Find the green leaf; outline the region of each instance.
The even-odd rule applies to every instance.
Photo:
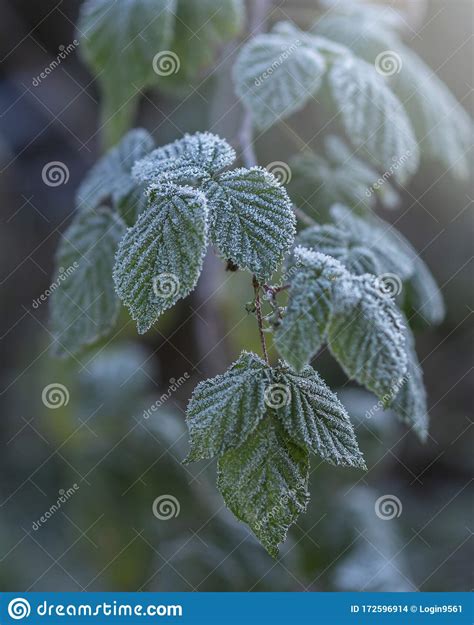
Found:
[[[391,409],[395,412],[402,422],[413,428],[423,442],[426,440],[428,432],[428,416],[426,392],[423,380],[423,372],[416,353],[414,336],[408,328],[405,333],[406,347],[408,359],[407,371],[397,388],[398,392],[395,397],[391,405]]]
[[[408,118],[402,105],[386,85],[383,78],[376,72],[373,66],[362,60],[355,57],[345,56],[336,59],[328,75],[329,86],[335,105],[341,116],[343,126],[350,141],[357,148],[372,162],[384,172],[389,172],[397,182],[404,183],[418,168],[419,153],[418,146]]]
[[[404,326],[400,315],[392,299],[383,292],[373,276],[365,275],[358,277],[354,277],[347,283],[347,287],[336,289],[333,298],[333,312],[328,327],[328,344],[331,351],[349,377],[356,380],[377,395],[385,405],[389,405],[393,397],[393,390],[400,382],[406,371],[407,357],[405,347]]]
[[[302,446],[306,446],[313,452],[332,464],[350,466],[366,469],[362,454],[359,449],[353,428],[345,409],[337,397],[329,388],[314,369],[307,365],[299,374],[286,367],[277,380],[287,389],[288,401],[278,408],[276,412],[288,434],[294,442]]]
[[[125,230],[125,225],[118,215],[106,208],[102,207],[97,210],[78,213],[69,227],[63,235],[56,255],[56,270],[59,276],[55,283],[56,287],[51,299],[51,326],[55,341],[52,349],[55,354],[62,357],[78,353],[84,346],[90,345],[109,333],[116,323],[120,309],[120,302],[115,293],[112,278],[112,270],[117,246]]]
[[[419,143],[422,157],[438,161],[444,168],[453,172],[457,177],[466,179],[469,174],[469,150],[472,134],[472,122],[464,109],[432,69],[410,49],[403,44],[396,30],[400,24],[400,20],[394,20],[385,7],[376,16],[372,7],[362,4],[353,4],[341,13],[334,11],[328,12],[314,27],[315,32],[347,46],[356,54],[373,64],[377,61],[383,74],[384,70],[381,60],[385,59],[385,73],[387,82],[403,104],[410,118]]]
[[[268,379],[268,365],[254,354],[244,352],[236,362],[224,374],[200,383],[194,391],[187,410],[187,421],[190,434],[191,450],[186,462],[209,458],[221,454],[231,448],[241,445],[255,429],[266,411],[264,400],[265,384]]]
[[[211,237],[222,255],[240,267],[256,274],[259,279],[267,280],[278,267],[293,242],[295,231],[295,218],[290,200],[285,190],[273,175],[258,166],[250,169],[241,168],[225,173],[210,181],[203,189],[208,198],[211,215]]]
[[[314,226],[303,230],[297,237],[294,244],[329,255],[339,260],[349,271],[359,275],[366,273],[372,273],[378,276],[397,292],[401,289],[403,280],[406,294],[404,305],[407,309],[407,315],[412,323],[416,322],[423,326],[439,324],[444,319],[445,309],[441,293],[429,269],[406,238],[392,226],[374,215],[368,215],[364,218],[353,215],[351,211],[342,205],[334,205],[330,212],[335,225]]]
[[[231,165],[236,159],[235,150],[223,139],[208,132],[199,132],[192,135],[186,134],[181,138],[165,146],[158,148],[146,157],[138,161],[133,168],[133,174],[136,180],[147,184],[154,183],[176,182],[181,184],[194,183],[200,184],[204,180],[218,173],[223,169]]]
[[[313,251],[319,250],[323,254],[328,255],[333,257],[345,265],[348,270],[356,274],[371,273],[376,275],[380,273],[380,263],[375,253],[371,250],[364,247],[357,243],[353,245],[351,239],[351,233],[331,224],[320,225],[312,226],[301,231],[298,235],[295,242],[298,245]]]
[[[217,3],[213,0],[178,0],[177,15],[175,33],[171,45],[171,49],[180,59],[180,71],[166,79],[163,86],[168,86],[169,81],[174,86],[190,86],[203,70],[212,64],[218,47],[235,37],[241,30],[244,22],[245,12],[245,7],[242,0],[221,0]]]
[[[97,207],[105,202],[110,198],[115,206],[127,223],[133,223],[146,204],[146,197],[143,184],[139,186],[130,173],[135,161],[151,151],[155,145],[149,133],[143,129],[134,129],[127,133],[117,146],[112,149],[93,166],[81,184],[77,193],[76,201],[79,208],[92,209]]]
[[[411,323],[415,320],[423,326],[438,325],[443,321],[446,313],[443,297],[433,276],[424,262],[417,256],[414,260],[415,270],[413,275],[407,284],[407,297],[409,312],[408,312]]]
[[[219,456],[218,467],[218,484],[226,503],[238,518],[248,524],[267,550],[276,557],[278,544],[285,539],[287,529],[305,508],[309,497],[307,490],[309,473],[308,449],[330,463],[365,468],[348,416],[340,402],[315,371],[306,366],[299,375],[282,361],[274,369],[254,354],[244,352],[226,373],[200,383],[195,390],[188,406],[187,417],[191,447],[187,462]]]
[[[351,242],[350,247],[354,250],[358,249],[362,255],[367,250],[377,259],[373,269],[366,267],[366,271],[378,274],[391,273],[405,281],[408,316],[411,322],[415,320],[423,325],[437,325],[444,319],[445,309],[442,295],[431,272],[413,247],[405,237],[391,225],[374,215],[368,216],[364,219],[356,218],[347,208],[336,206],[332,209],[331,214],[338,227],[350,233]],[[325,253],[338,257],[352,271],[356,273],[364,273],[358,269],[350,251],[341,253],[335,250],[325,249]],[[302,240],[301,245],[307,244]]]
[[[237,94],[251,112],[256,125],[262,130],[270,127],[276,122],[303,108],[320,87],[326,67],[324,56],[319,52],[313,42],[308,42],[302,32],[295,28],[286,29],[276,26],[272,33],[257,35],[243,46],[235,64],[233,73]]]
[[[295,253],[295,263],[290,271],[294,276],[291,281],[288,305],[282,322],[275,335],[275,342],[279,352],[287,362],[297,370],[301,370],[317,352],[324,342],[326,337],[326,330],[332,310],[332,295],[335,281],[346,279],[347,273],[342,265],[336,260],[328,256],[310,251],[304,248],[296,248]]]
[[[306,212],[309,206],[313,214],[324,217],[334,203],[342,203],[352,207],[360,212],[375,208],[378,197],[383,206],[390,209],[396,207],[400,201],[397,193],[386,179],[382,179],[377,171],[355,155],[339,137],[331,135],[325,138],[325,155],[315,153],[311,151],[297,155],[290,160],[292,175],[292,180],[289,188],[290,194],[296,205],[303,206]]]
[[[444,170],[450,170],[458,179],[469,179],[470,165],[469,157],[474,129],[472,122],[468,114],[442,81],[438,79],[434,70],[428,66],[413,52],[400,43],[397,48],[404,64],[402,71],[390,83],[393,89],[405,106],[418,138],[422,155],[441,164]]]
[[[228,452],[220,458],[218,465],[218,487],[222,494],[227,505],[238,518],[247,523],[268,552],[275,558],[278,554],[278,545],[285,540],[288,529],[306,508],[309,498],[308,490],[309,465],[308,452],[292,443],[278,424],[269,419],[264,419],[243,445]]]
[[[309,248],[334,257],[344,264],[349,271],[356,274],[371,273],[378,275],[391,273],[403,280],[410,278],[414,271],[414,264],[412,254],[408,252],[406,246],[398,242],[398,235],[391,225],[380,219],[369,216],[363,218],[355,216],[346,206],[336,205],[331,208],[330,214],[335,225],[314,226],[306,229],[299,234],[296,240],[296,244]]]
[[[407,258],[411,259],[413,270],[410,275],[405,277],[405,291],[406,295],[404,305],[411,323],[422,327],[441,324],[445,315],[445,307],[442,294],[434,278],[429,269],[410,242],[398,231],[373,214],[368,221],[375,235],[388,249],[397,248]]]
[[[154,69],[153,62],[155,55],[160,52],[169,50],[176,15],[176,0],[128,0],[122,3],[115,0],[86,0],[82,6],[77,27],[81,44],[80,49],[85,60],[98,78],[102,92],[103,119],[109,136],[109,143],[117,141],[130,126],[135,112],[136,100],[142,89],[157,82],[159,77]]]
[[[194,289],[200,274],[207,244],[207,202],[203,194],[189,187],[180,187],[172,185],[150,187],[150,205],[139,217],[135,225],[128,229],[118,249],[114,271],[114,279],[117,293],[129,310],[132,317],[137,323],[138,330],[141,334],[147,331],[164,310],[168,309]]]

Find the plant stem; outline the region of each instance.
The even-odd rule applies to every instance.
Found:
[[[253,275],[253,284],[255,295],[255,305],[256,315],[259,331],[261,344],[264,357],[265,361],[270,364],[263,327],[262,309],[261,305],[260,292],[260,285],[256,277]]]
[[[242,150],[241,155],[242,160],[245,167],[250,168],[258,164],[257,158],[254,146],[253,124],[252,117],[250,110],[245,108],[239,133],[239,142]],[[254,36],[258,34],[264,30],[266,22],[266,15],[271,7],[271,0],[253,0],[248,29],[249,35]],[[262,349],[265,360],[269,365],[269,360],[265,336],[263,328],[262,307],[260,296],[260,284],[254,274],[252,283],[255,295],[255,305],[256,315]]]

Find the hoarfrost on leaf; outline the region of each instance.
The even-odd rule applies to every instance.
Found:
[[[257,126],[264,131],[277,121],[301,109],[320,87],[326,68],[324,56],[312,45],[306,41],[303,33],[297,29],[280,30],[276,27],[272,33],[258,35],[243,46],[234,67],[234,79],[238,95],[250,110]]]
[[[285,190],[273,175],[261,167],[254,167],[250,169],[241,168],[224,173],[210,182],[203,188],[208,198],[211,217],[211,238],[223,256],[238,266],[248,270],[264,280],[269,278],[278,267],[289,250],[294,239],[295,229],[295,218],[291,203]]]
[[[399,389],[391,405],[391,409],[393,410],[403,423],[413,428],[421,440],[425,442],[428,431],[428,424],[429,420],[428,415],[426,391],[423,380],[423,373],[415,348],[415,340],[410,330],[407,328],[405,336],[408,358],[407,371],[401,382]]]
[[[297,371],[302,369],[325,342],[327,325],[332,311],[332,300],[335,281],[347,279],[348,273],[338,261],[323,254],[311,251],[299,246],[294,252],[292,270],[294,277],[291,282],[288,305],[282,322],[275,335],[275,341],[279,352],[287,362],[291,364]]]
[[[400,102],[385,83],[384,79],[377,73],[372,65],[356,57],[345,57],[336,60],[328,74],[328,81],[335,107],[339,111],[346,134],[351,143],[375,165],[383,171],[391,171],[395,180],[403,184],[418,169],[419,155],[418,145],[405,110]]]
[[[293,178],[289,191],[297,206],[303,204],[307,210],[308,205],[316,215],[325,214],[334,203],[342,203],[352,207],[359,212],[374,208],[378,197],[385,208],[395,208],[399,202],[399,196],[387,179],[381,179],[378,171],[360,158],[354,150],[349,148],[347,144],[334,134],[326,137],[324,154],[310,151],[295,155],[290,161]]]
[[[128,223],[133,223],[137,215],[142,211],[146,204],[146,196],[143,184],[138,184],[130,173],[135,162],[153,149],[154,142],[150,134],[145,129],[133,129],[127,133],[119,143],[105,154],[93,167],[88,173],[79,188],[76,198],[77,206],[81,209],[93,209],[104,203],[110,198],[114,206]]]
[[[209,132],[199,132],[192,135],[186,134],[181,138],[165,146],[158,148],[142,159],[137,162],[133,168],[133,174],[138,181],[148,184],[173,181],[177,183],[186,184],[196,181],[198,184],[229,166],[235,161],[236,155],[234,150],[227,141]]]
[[[366,469],[365,463],[358,446],[353,427],[345,409],[337,397],[311,366],[305,366],[299,374],[284,366],[278,379],[280,383],[287,386],[289,401],[277,409],[276,413],[285,429],[292,440],[299,445],[308,447],[311,451],[330,463]]]
[[[55,354],[62,357],[78,353],[83,347],[91,344],[109,333],[116,323],[120,309],[120,302],[114,290],[112,271],[116,250],[125,230],[125,225],[120,217],[107,208],[101,207],[95,211],[79,212],[62,237],[56,256],[56,270],[58,274],[64,273],[64,280],[58,279],[59,285],[53,292],[50,303],[51,326],[55,341],[52,349]]]
[[[313,226],[302,231],[297,238],[296,243],[334,257],[344,264],[349,271],[360,275],[364,273],[371,273],[378,275],[385,273],[394,273],[403,280],[410,278],[414,271],[414,266],[412,256],[408,254],[404,246],[400,245],[393,234],[394,230],[392,226],[380,219],[374,219],[370,216],[364,218],[355,216],[348,208],[342,205],[334,205],[330,212],[335,225],[329,224]]]
[[[365,275],[354,277],[347,284],[347,288],[340,288],[335,291],[333,302],[333,312],[328,327],[328,344],[331,351],[349,377],[356,380],[377,395],[384,405],[389,406],[393,398],[393,390],[400,382],[406,372],[407,364],[407,355],[405,345],[404,324],[393,300],[382,293],[373,275]]]
[[[267,364],[254,354],[244,352],[240,357],[224,374],[201,382],[194,391],[187,410],[187,420],[190,436],[191,450],[187,460],[189,462],[220,455],[229,449],[240,445],[251,435],[264,415],[265,411],[264,395],[269,376]]]
[[[388,51],[398,56],[399,71],[390,72],[386,79],[387,83],[402,103],[406,110],[419,143],[422,158],[439,162],[445,169],[454,173],[458,178],[467,179],[469,172],[469,147],[472,140],[473,124],[466,111],[432,69],[414,52],[403,43],[399,35],[401,20],[390,18],[390,13],[386,8],[375,7],[362,3],[350,3],[325,14],[315,25],[312,31],[348,47],[356,54],[371,64],[375,63],[378,56]]]
[[[278,422],[265,418],[243,445],[224,454],[218,461],[218,487],[227,505],[238,518],[248,524],[267,551],[275,558],[278,554],[278,545],[285,540],[288,529],[305,510],[309,499],[308,487],[309,473],[309,460],[307,451],[291,442]]]
[[[129,310],[132,317],[137,323],[138,330],[141,334],[147,331],[164,310],[168,309],[194,289],[200,274],[207,245],[207,200],[200,191],[187,187],[181,187],[170,184],[150,188],[149,206],[139,217],[135,225],[127,230],[118,250],[113,274],[117,293]]]

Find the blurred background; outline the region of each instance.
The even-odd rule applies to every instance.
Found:
[[[183,410],[197,381],[225,370],[243,348],[260,351],[255,321],[243,305],[253,297],[249,276],[228,271],[210,254],[197,290],[140,338],[125,312],[116,336],[68,362],[55,360],[49,355],[48,303],[37,299],[51,286],[55,249],[74,212],[74,194],[84,174],[100,155],[97,85],[75,50],[36,87],[33,81],[74,38],[80,1],[0,0],[0,162],[1,356],[0,363],[0,590],[230,591],[263,590],[469,590],[472,586],[472,415],[472,267],[472,184],[460,183],[435,164],[425,163],[403,194],[397,210],[378,210],[383,219],[396,223],[432,269],[445,296],[447,316],[442,326],[421,333],[416,339],[429,396],[431,424],[429,441],[423,445],[387,412],[365,417],[375,402],[373,396],[348,384],[339,367],[323,352],[318,358],[318,369],[342,399],[357,426],[357,434],[369,468],[367,473],[325,466],[313,458],[310,507],[291,530],[278,560],[271,559],[246,527],[226,509],[214,483],[215,464],[181,465],[188,449]],[[137,124],[149,128],[159,146],[187,132],[210,129],[236,145],[241,113],[228,76],[236,41],[220,53],[219,71],[207,71],[180,93],[149,91],[142,100]],[[414,1],[391,3],[407,15],[406,42],[432,67],[472,115],[473,4],[470,0]],[[291,0],[274,3],[272,19],[289,16],[303,24],[312,22],[318,2]],[[284,136],[264,135],[258,142],[259,162],[285,161],[294,149]],[[51,160],[67,164],[67,183],[53,188],[42,183],[42,168]],[[373,509],[378,498],[390,493],[403,504],[398,518],[381,520]],[[161,495],[171,495],[179,503],[179,514],[167,521],[155,518],[152,504]],[[43,390],[53,382],[65,386],[69,401],[59,409],[49,409],[42,400]],[[317,134],[317,122],[307,113],[298,116],[298,125],[310,137]]]

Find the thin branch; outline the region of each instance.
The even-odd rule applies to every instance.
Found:
[[[269,359],[263,325],[262,309],[261,305],[260,292],[260,285],[256,277],[253,275],[253,284],[255,295],[255,307],[256,315],[259,331],[262,350],[265,360],[270,365]]]
[[[252,115],[249,109],[245,108],[239,134],[239,141],[242,151],[241,156],[244,166],[248,168],[258,165],[254,144],[253,127]],[[254,37],[264,30],[266,23],[266,16],[272,5],[272,0],[252,0],[251,7],[249,23],[248,28],[249,36]]]

